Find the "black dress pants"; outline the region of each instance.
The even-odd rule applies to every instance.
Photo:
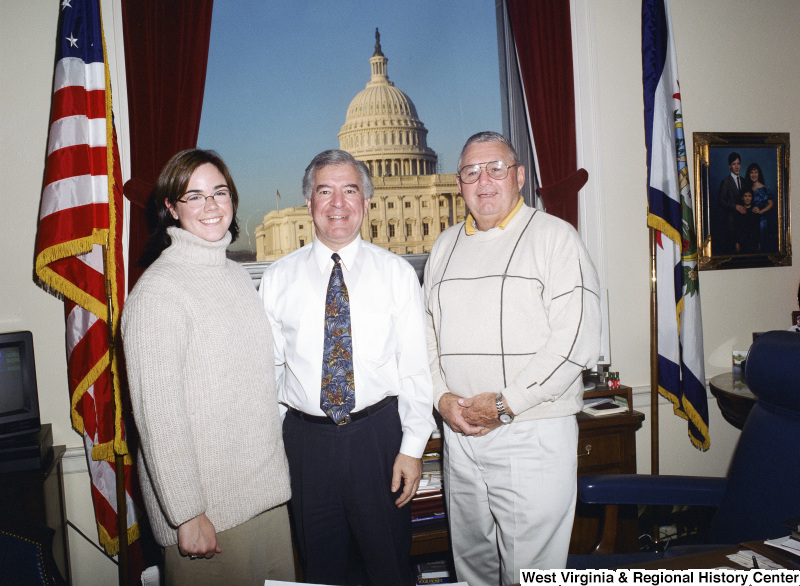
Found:
[[[390,493],[393,464],[400,448],[402,433],[396,400],[364,418],[342,426],[307,421],[289,412],[283,421],[283,434],[290,470],[292,494],[290,505],[305,580],[312,583],[331,584],[370,583],[377,586],[405,585],[415,583],[409,561],[411,540],[410,504],[399,510],[394,503],[399,493]]]

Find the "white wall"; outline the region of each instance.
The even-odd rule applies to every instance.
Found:
[[[0,53],[6,56],[0,75],[0,137],[3,212],[0,216],[0,256],[3,270],[0,291],[0,331],[27,329],[34,333],[42,419],[53,424],[55,442],[79,450],[70,460],[66,484],[69,518],[96,540],[80,436],[70,428],[62,303],[35,285],[33,278],[33,253],[45,155],[59,2],[55,0],[0,2]],[[587,8],[594,26],[598,88],[598,107],[601,192],[604,200],[613,369],[620,371],[622,382],[636,389],[635,406],[649,415],[649,297],[645,186],[646,178],[642,106],[640,39],[640,0],[589,0]],[[794,33],[800,22],[800,4],[792,0],[753,3],[749,0],[703,1],[673,0],[672,11],[678,58],[687,146],[691,149],[691,132],[781,131],[800,138],[800,117],[795,112],[795,85],[800,76],[800,38]],[[793,267],[701,272],[701,284],[707,377],[729,370],[731,349],[748,347],[752,332],[786,328],[796,304],[800,269]],[[661,406],[661,473],[723,474],[739,433],[721,419],[716,403],[710,397],[712,449],[702,454],[689,444],[684,421],[672,415],[669,405]],[[78,584],[114,583],[117,569],[70,529],[73,577]],[[649,419],[637,436],[639,471],[649,471]],[[797,217],[800,195],[792,199],[792,217]]]

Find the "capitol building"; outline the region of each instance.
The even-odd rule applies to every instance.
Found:
[[[355,96],[348,107],[344,123],[338,135],[340,147],[365,163],[370,171],[375,189],[360,233],[363,239],[398,254],[417,254],[428,253],[437,236],[448,227],[466,218],[465,201],[460,197],[455,174],[436,174],[437,155],[427,144],[427,130],[418,116],[415,106],[409,97],[389,80],[387,69],[388,60],[382,52],[377,28],[375,50],[370,60],[371,76],[364,89]],[[313,241],[313,225],[306,206],[298,206],[269,212],[255,231],[257,262],[274,260]]]

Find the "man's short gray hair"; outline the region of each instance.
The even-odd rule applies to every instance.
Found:
[[[324,167],[331,165],[339,165],[350,164],[354,166],[359,173],[361,181],[361,186],[365,200],[371,199],[374,193],[374,187],[367,166],[361,161],[356,160],[350,153],[340,150],[328,150],[316,155],[306,169],[302,183],[303,194],[306,201],[311,201],[312,194],[314,187],[314,179],[316,171]]]
[[[506,137],[499,133],[491,131],[484,131],[472,135],[466,142],[462,150],[458,160],[458,166],[457,173],[462,168],[462,160],[467,149],[471,145],[475,143],[486,142],[498,142],[503,144],[509,151],[513,159],[510,164],[519,164],[519,157],[515,149],[511,143]]]

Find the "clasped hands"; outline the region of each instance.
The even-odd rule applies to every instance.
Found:
[[[479,437],[487,434],[496,428],[502,425],[498,417],[495,392],[482,393],[471,398],[467,398],[448,392],[443,395],[438,403],[439,411],[445,421],[455,432],[471,436]]]
[[[759,208],[758,206],[754,206],[749,210],[756,214],[762,214],[766,212],[768,208]],[[743,215],[747,213],[748,209],[742,205],[735,205],[735,208],[739,213]]]

